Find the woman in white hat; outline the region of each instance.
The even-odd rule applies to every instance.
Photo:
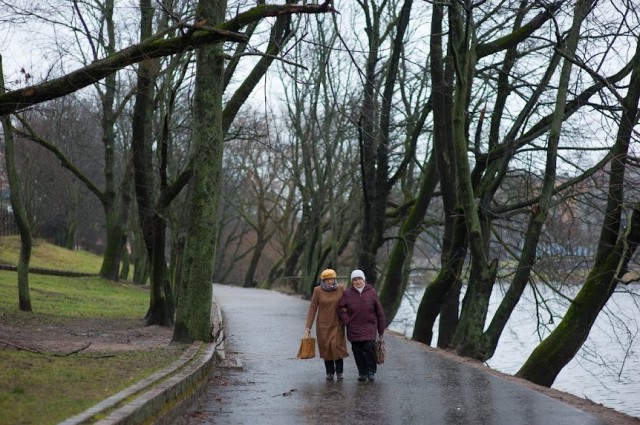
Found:
[[[374,381],[377,370],[376,355],[376,332],[382,340],[386,324],[383,309],[377,294],[372,285],[366,283],[364,271],[356,269],[351,274],[352,286],[345,291],[338,305],[340,318],[347,328],[347,338],[351,342],[353,355],[359,372],[358,381]]]

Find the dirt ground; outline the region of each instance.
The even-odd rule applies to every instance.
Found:
[[[66,354],[78,351],[87,352],[105,352],[125,350],[140,350],[167,347],[171,341],[172,329],[158,326],[145,326],[144,320],[88,319],[66,320],[56,323],[40,323],[36,321],[28,321],[20,320],[10,316],[2,316],[0,320],[0,349],[19,349],[60,354]]]
[[[65,354],[77,351],[90,352],[105,352],[123,350],[136,350],[167,347],[171,341],[172,329],[155,326],[146,327],[143,320],[83,319],[65,321],[53,324],[49,323],[29,322],[5,315],[0,318],[0,349],[18,349]],[[450,352],[428,348],[458,362],[489,371],[506,379],[540,392],[591,413],[609,425],[640,425],[640,419],[626,415],[596,403],[559,391],[539,386],[503,373],[491,369],[478,362],[462,358]]]

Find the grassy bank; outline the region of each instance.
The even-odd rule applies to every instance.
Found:
[[[65,346],[62,336],[77,337],[77,328],[90,333],[121,329],[126,333],[128,329],[141,325],[149,302],[148,288],[125,283],[112,282],[95,277],[72,278],[31,274],[29,280],[33,313],[20,312],[17,307],[17,273],[9,271],[0,271],[0,407],[0,424],[54,424],[78,413],[177,359],[182,352],[182,348],[124,349],[102,352],[83,350],[73,353],[78,344]],[[92,273],[97,273],[101,264],[101,257],[86,252],[65,250],[39,241],[34,250],[31,264],[35,267]],[[16,264],[19,245],[14,238],[0,238],[0,263],[12,265]],[[54,347],[58,336],[60,341],[55,350],[29,349],[45,340]],[[11,339],[11,344],[2,343],[6,339]]]
[[[95,254],[85,251],[71,251],[51,244],[41,240],[35,240],[33,245],[30,263],[30,267],[88,273],[99,273],[102,261],[101,257]],[[18,236],[10,236],[8,237],[0,237],[0,264],[17,265],[19,256],[20,240]]]

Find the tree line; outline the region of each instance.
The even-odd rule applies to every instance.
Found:
[[[116,280],[127,275],[131,263],[136,282],[151,282],[148,323],[174,326],[175,341],[210,340],[211,280],[268,288],[290,279],[295,290],[306,295],[322,269],[362,269],[378,290],[389,322],[395,316],[409,281],[422,270],[427,286],[417,312],[413,339],[430,344],[438,317],[438,345],[482,361],[492,357],[509,318],[527,286],[550,285],[560,294],[565,282],[582,286],[560,323],[547,333],[517,374],[547,387],[583,345],[595,320],[635,262],[638,237],[637,157],[633,147],[640,89],[639,15],[633,2],[595,1],[469,1],[432,2],[369,0],[341,3],[267,5],[213,1],[140,1],[135,15],[118,13],[120,3],[108,0],[91,7],[68,1],[74,17],[69,23],[51,10],[47,22],[73,30],[79,43],[79,69],[38,83],[22,82],[0,94],[7,174],[23,247],[18,275],[20,308],[28,310],[28,250],[31,230],[53,210],[43,194],[60,194],[65,206],[56,217],[66,244],[72,245],[82,215],[100,205],[91,226],[100,226],[105,243],[102,277]],[[489,318],[488,300],[497,283],[509,285],[495,314]],[[18,16],[45,17],[5,1]],[[43,157],[38,172],[29,172],[29,158]],[[47,172],[46,187],[37,174]]]

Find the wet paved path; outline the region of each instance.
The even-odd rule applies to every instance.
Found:
[[[228,360],[242,360],[243,368],[227,367],[217,369],[202,399],[185,420],[185,424],[222,424],[235,425],[282,424],[461,424],[594,425],[603,424],[598,419],[569,405],[472,367],[452,361],[425,349],[421,345],[390,333],[385,334],[387,357],[385,364],[379,366],[375,382],[358,382],[356,366],[352,356],[345,359],[345,381],[326,381],[322,359],[299,360],[295,357],[304,326],[309,302],[272,291],[214,285],[213,294],[223,312],[226,334],[225,349]]]

